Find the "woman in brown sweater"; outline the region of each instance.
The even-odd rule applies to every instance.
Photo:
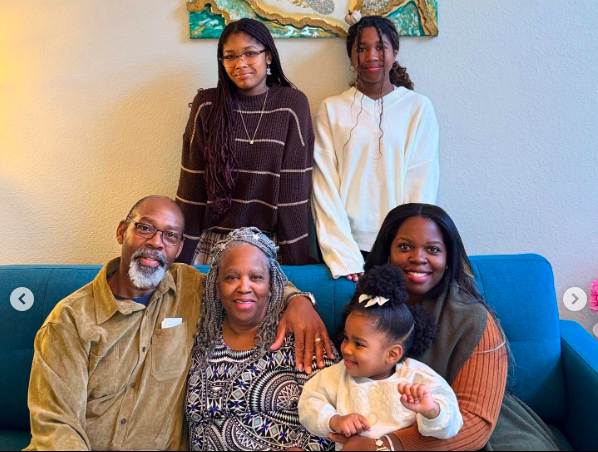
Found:
[[[309,203],[312,181],[312,166],[314,138],[308,101],[305,95],[294,87],[284,74],[273,38],[265,25],[255,20],[243,19],[227,25],[218,44],[219,81],[217,88],[199,91],[192,105],[189,120],[185,131],[180,179],[176,200],[186,216],[185,246],[179,260],[191,264],[209,264],[211,248],[230,232],[242,227],[258,227],[280,246],[279,259],[284,265],[301,265],[310,263],[308,240]]]
[[[492,310],[483,300],[477,288],[472,268],[457,228],[449,216],[439,207],[423,204],[407,204],[394,209],[387,217],[366,263],[366,272],[376,266],[390,263],[403,271],[409,296],[409,304],[419,304],[438,320],[439,328],[437,339],[431,349],[419,359],[445,378],[456,394],[464,422],[463,427],[457,436],[448,440],[421,437],[416,426],[402,430],[382,439],[378,446],[373,440],[357,436],[348,439],[333,435],[332,439],[346,443],[344,450],[559,450],[556,442],[545,424],[520,401],[506,391],[510,354],[506,338]]]

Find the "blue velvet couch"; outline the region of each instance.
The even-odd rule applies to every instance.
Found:
[[[535,255],[473,257],[472,261],[480,288],[487,302],[495,308],[508,337],[517,364],[512,381],[516,394],[533,408],[551,427],[566,450],[598,450],[598,342],[579,325],[569,321],[559,321],[558,309],[551,266],[543,257]],[[16,450],[27,446],[29,439],[29,414],[27,406],[27,392],[35,334],[57,302],[92,280],[101,266],[57,266],[0,266],[0,450]],[[318,300],[320,312],[331,332],[338,330],[343,306],[351,299],[354,284],[344,280],[333,280],[325,267],[321,266],[285,267],[288,276],[300,289],[314,292]],[[12,308],[9,299],[12,291],[19,287],[28,287],[35,296],[35,305],[28,312],[18,312]]]

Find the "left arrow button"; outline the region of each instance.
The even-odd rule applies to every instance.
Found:
[[[35,300],[32,292],[27,288],[21,287],[14,290],[11,295],[10,300],[12,307],[16,310],[20,312],[24,312],[29,310],[33,305]]]

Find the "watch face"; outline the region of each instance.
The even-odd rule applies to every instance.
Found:
[[[378,439],[375,441],[376,447],[377,445],[377,450],[382,451],[388,451],[389,449],[385,446],[383,441],[381,440],[383,439]]]

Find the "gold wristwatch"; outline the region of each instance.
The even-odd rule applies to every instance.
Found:
[[[375,443],[377,447],[376,451],[390,451],[384,444],[381,438],[377,438],[379,439],[376,439]]]

